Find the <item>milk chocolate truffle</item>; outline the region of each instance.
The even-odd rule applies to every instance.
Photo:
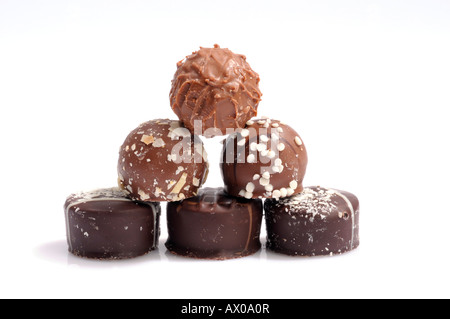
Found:
[[[126,259],[141,256],[157,248],[160,234],[159,222],[161,210],[159,203],[142,203],[134,202],[127,198],[125,192],[117,188],[111,188],[73,194],[68,197],[64,207],[65,211],[67,238],[69,252],[77,256],[94,259]]]
[[[278,253],[295,256],[307,256],[338,255],[356,249],[359,245],[359,202],[356,196],[348,192],[322,187],[307,187],[301,194],[278,201],[273,199],[265,201],[265,212],[268,237],[267,248]]]
[[[257,115],[257,108],[262,96],[258,86],[260,79],[258,74],[254,72],[246,61],[246,57],[215,45],[214,48],[203,48],[189,56],[185,60],[178,62],[170,93],[170,102],[173,110],[186,127],[194,133],[195,122],[202,124],[202,130],[216,128],[218,133],[205,136],[226,135],[226,128],[243,128],[248,120]],[[194,134],[204,134],[196,130]]]
[[[167,120],[155,120],[144,123],[130,133],[120,150],[118,168],[120,187],[126,191],[130,198],[140,201],[158,202],[163,201],[177,201],[197,195],[198,190],[206,180],[208,172],[207,155],[200,138],[191,134],[179,121],[172,121]]]
[[[263,212],[262,200],[249,200],[232,197],[226,194],[221,187],[201,189],[197,197],[174,203],[169,203],[167,207],[167,217],[169,237],[166,246],[170,252],[177,255],[194,258],[220,260],[238,258],[252,255],[261,249],[260,234]]]
[[[244,197],[248,199],[255,198],[283,198],[300,193],[303,189],[302,185],[308,161],[307,152],[304,144],[298,133],[289,126],[276,120],[264,119],[248,121],[246,128],[228,137],[224,144],[222,155],[221,170],[225,185],[225,189],[230,195]]]

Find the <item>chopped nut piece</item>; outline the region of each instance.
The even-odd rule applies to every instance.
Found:
[[[160,148],[165,146],[166,145],[163,139],[159,138],[158,138],[154,141],[153,146],[153,147]]]
[[[181,177],[178,182],[172,190],[171,192],[172,194],[176,194],[180,193],[181,189],[183,188],[186,183],[188,174],[187,173],[183,173]]]
[[[197,187],[201,186],[200,185],[200,180],[194,177],[193,180],[193,185]]]
[[[139,195],[141,200],[145,200],[144,201],[150,198],[150,196],[140,189],[139,188],[138,193]]]
[[[141,142],[145,143],[147,145],[153,144],[155,141],[154,137],[152,135],[148,136],[150,135],[143,135],[141,139]]]

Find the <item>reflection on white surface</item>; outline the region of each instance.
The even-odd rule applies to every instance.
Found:
[[[165,262],[174,263],[178,262],[183,263],[208,263],[245,262],[249,263],[254,262],[268,262],[272,261],[293,262],[306,262],[321,259],[335,259],[343,256],[357,253],[358,249],[352,252],[347,253],[343,255],[338,255],[331,257],[326,256],[310,257],[298,257],[279,254],[266,250],[264,243],[262,249],[253,255],[241,258],[222,261],[210,260],[204,260],[179,256],[170,253],[164,246],[165,240],[160,240],[160,244],[158,249],[140,257],[130,259],[118,260],[94,260],[75,256],[68,252],[67,248],[67,244],[65,240],[60,240],[51,242],[44,243],[36,247],[34,251],[36,256],[40,259],[57,264],[66,264],[69,266],[77,266],[85,268],[111,268],[131,266],[147,263],[154,263]]]

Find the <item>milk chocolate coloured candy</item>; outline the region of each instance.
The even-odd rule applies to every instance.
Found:
[[[308,160],[306,148],[298,133],[291,127],[276,120],[265,119],[247,121],[247,127],[228,137],[224,144],[222,155],[221,170],[225,185],[225,189],[230,195],[248,198],[284,198],[300,193],[303,189],[303,182]]]
[[[186,127],[194,132],[196,121],[201,124],[203,130],[215,128],[219,131],[211,136],[227,134],[227,128],[243,128],[248,120],[257,115],[257,108],[262,95],[259,89],[259,75],[253,71],[243,55],[236,54],[215,44],[214,48],[202,48],[177,64],[178,68],[173,79],[170,94],[170,101],[173,110]],[[203,134],[201,131],[195,134]]]
[[[149,121],[142,124],[128,135],[120,150],[118,168],[119,186],[126,191],[130,198],[139,201],[159,202],[164,201],[176,201],[195,196],[206,180],[208,172],[207,154],[200,138],[191,134],[179,121],[166,120]]]
[[[95,259],[126,259],[141,256],[157,248],[160,234],[159,222],[161,210],[159,203],[137,203],[127,198],[125,193],[118,188],[111,188],[79,193],[68,197],[64,207],[65,211],[67,238],[70,252],[77,256]]]
[[[167,217],[169,237],[166,246],[170,252],[177,255],[194,258],[220,260],[238,258],[252,255],[261,249],[260,234],[263,212],[262,200],[249,200],[232,197],[226,194],[221,187],[201,189],[197,197],[178,202],[169,203],[167,207]]]
[[[307,256],[338,255],[356,249],[359,245],[359,202],[356,196],[348,192],[322,187],[307,187],[301,194],[278,201],[273,199],[265,201],[265,212],[268,237],[267,248],[278,253],[296,256]]]

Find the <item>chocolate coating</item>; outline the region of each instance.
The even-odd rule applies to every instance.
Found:
[[[222,188],[205,188],[200,191],[198,196],[181,202],[169,203],[167,207],[167,217],[169,237],[166,244],[167,249],[174,254],[194,258],[220,260],[244,257],[254,254],[261,249],[260,235],[263,212],[262,200],[248,200],[232,197],[226,194]]]
[[[220,132],[211,135],[225,135],[227,128],[243,128],[248,120],[257,115],[257,108],[262,96],[258,86],[260,79],[258,74],[254,72],[246,61],[246,57],[232,52],[215,44],[214,48],[203,48],[189,56],[183,61],[178,62],[170,93],[170,102],[173,110],[179,118],[190,131],[194,133],[195,121],[201,121],[203,129],[217,128]],[[204,134],[199,132],[195,134]]]
[[[276,120],[262,119],[248,121],[246,128],[237,133],[230,135],[225,142],[222,153],[221,169],[226,191],[231,195],[248,198],[283,198],[300,193],[303,189],[303,181],[308,161],[307,152],[304,144],[297,132],[289,126]]]
[[[316,256],[341,254],[356,249],[359,245],[359,202],[356,196],[348,192],[320,187],[307,187],[301,194],[281,200],[265,200],[265,216],[268,236],[267,248],[278,253],[296,256]]]
[[[191,134],[189,130],[183,127],[181,122],[166,120],[149,121],[142,124],[128,135],[120,150],[118,167],[119,181],[119,186],[127,192],[130,198],[140,201],[158,202],[163,201],[176,201],[191,197],[196,196],[199,188],[203,185],[206,180],[208,172],[207,154],[200,138]]]
[[[74,194],[68,197],[64,206],[66,222],[67,240],[70,252],[76,256],[94,259],[126,259],[141,256],[157,248],[160,234],[159,224],[161,209],[159,203],[138,203],[126,198],[126,194],[118,188],[112,188]]]

